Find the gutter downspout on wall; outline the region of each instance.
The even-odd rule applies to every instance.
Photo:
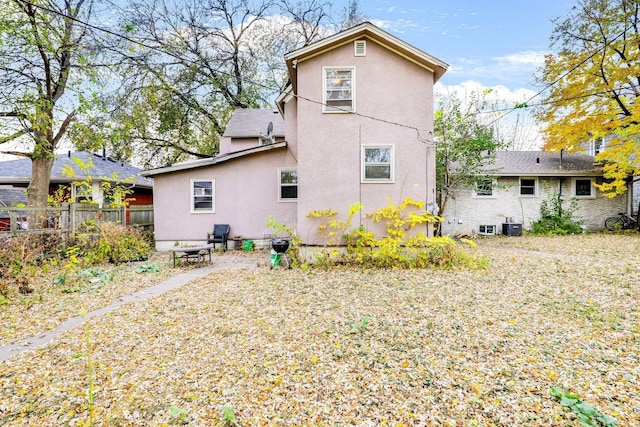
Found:
[[[559,177],[559,182],[558,201],[558,215],[562,217],[562,203],[563,197],[562,188],[566,178],[564,177]]]

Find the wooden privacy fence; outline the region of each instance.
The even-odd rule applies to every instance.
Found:
[[[36,233],[51,232],[61,233],[64,238],[73,237],[81,225],[88,220],[93,220],[97,222],[115,222],[130,226],[137,226],[153,231],[153,205],[140,205],[117,208],[101,208],[97,205],[86,203],[66,203],[58,207],[37,208],[23,207],[0,207],[0,236],[26,232],[32,232]]]

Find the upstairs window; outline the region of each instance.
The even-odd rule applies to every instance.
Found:
[[[605,149],[605,142],[603,138],[598,138],[590,142],[590,155],[595,156],[597,155]]]
[[[214,213],[215,211],[214,187],[215,181],[213,180],[191,180],[191,213]]]
[[[279,201],[296,201],[298,193],[298,182],[297,169],[293,168],[282,168],[278,170],[279,184]]]
[[[337,68],[331,68],[327,67],[323,69],[324,75],[324,87],[323,112],[351,112],[355,111],[355,101],[354,90],[355,70],[353,67]]]
[[[362,182],[392,182],[394,174],[393,160],[393,146],[391,145],[362,146]]]

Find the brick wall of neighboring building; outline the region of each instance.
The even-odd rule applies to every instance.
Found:
[[[537,179],[537,197],[524,197],[519,195],[519,178],[500,178],[493,197],[474,197],[473,192],[469,190],[459,190],[454,198],[449,201],[445,211],[440,214],[445,218],[442,228],[443,234],[455,234],[468,231],[478,232],[481,225],[495,225],[496,234],[502,234],[502,224],[506,222],[506,218],[513,218],[514,222],[522,224],[525,230],[530,228],[532,223],[540,218],[540,207],[543,201],[548,199],[554,193],[558,192],[560,182],[558,178],[550,178],[542,177]],[[576,199],[578,207],[575,216],[584,219],[586,228],[592,231],[597,231],[603,229],[605,219],[625,210],[627,201],[626,196],[620,196],[610,199],[603,196],[600,192],[593,188],[596,197]],[[574,178],[566,178],[562,186],[562,193],[564,197],[563,207],[570,207],[575,183]]]

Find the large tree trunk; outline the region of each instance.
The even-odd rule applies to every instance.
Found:
[[[45,208],[47,205],[52,168],[54,161],[54,155],[32,158],[32,171],[31,180],[27,190],[28,205],[32,208]],[[29,228],[40,228],[43,219],[44,211],[37,210],[29,213]]]

